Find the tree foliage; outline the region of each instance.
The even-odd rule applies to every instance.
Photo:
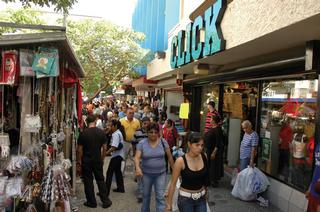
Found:
[[[76,2],[78,2],[78,0],[0,0],[7,3],[12,2],[21,2],[22,4],[23,5],[28,7],[32,6],[32,4],[43,7],[45,6],[49,7],[54,6],[56,11],[62,11],[67,13]]]
[[[139,77],[134,68],[142,65],[146,65],[150,57],[147,50],[141,48],[138,43],[144,40],[144,34],[135,32],[133,30],[117,26],[104,20],[83,19],[79,21],[67,21],[67,34],[72,46],[84,69],[86,76],[82,81],[84,89],[87,93],[97,93],[97,91],[106,89],[110,86],[119,85],[122,78],[126,76],[133,78]],[[9,22],[31,24],[46,24],[42,16],[35,11],[27,8],[16,10],[8,10],[0,14],[0,21]],[[16,29],[0,28],[0,33],[16,32]],[[23,32],[30,32],[30,30],[23,30]]]
[[[16,10],[10,9],[0,12],[0,22],[7,22],[23,24],[31,24],[38,25],[45,24],[45,22],[41,17],[41,13],[35,11],[30,8],[24,8]],[[6,33],[14,33],[18,31],[18,29],[10,28],[0,27],[0,35]],[[22,29],[20,29],[20,31],[25,32],[30,32],[30,30]]]
[[[141,48],[138,44],[140,42],[144,39],[144,35],[122,27],[116,26],[104,20],[96,21],[90,19],[79,21],[78,22],[70,21],[67,26],[67,34],[84,69],[87,77],[82,81],[85,91],[92,93],[96,91],[100,88],[102,90],[119,82],[123,77],[128,75],[132,77],[138,75],[134,71],[134,67],[147,63],[144,59],[147,51]]]

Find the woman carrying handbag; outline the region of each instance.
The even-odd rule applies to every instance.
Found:
[[[149,125],[148,134],[148,138],[143,140],[138,143],[135,157],[136,175],[138,177],[142,177],[143,185],[143,201],[142,205],[141,212],[150,212],[150,201],[152,192],[152,187],[154,187],[156,199],[156,212],[163,212],[165,208],[165,201],[164,197],[166,186],[166,165],[165,156],[169,157],[168,158],[169,164],[173,167],[174,162],[168,144],[164,139],[160,138],[159,127],[157,123],[153,123]],[[141,166],[139,165],[141,160]]]

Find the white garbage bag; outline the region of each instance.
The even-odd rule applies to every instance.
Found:
[[[238,169],[236,168],[235,167],[232,173],[231,184],[230,182],[231,186],[234,186],[237,178],[238,173]]]
[[[253,169],[251,168],[247,168],[243,170],[238,174],[235,184],[231,193],[234,197],[238,198],[245,201],[250,201],[256,199],[256,194],[252,192],[252,184],[254,175],[253,173]]]
[[[248,201],[256,199],[256,195],[266,190],[270,183],[268,179],[258,168],[254,168],[248,167],[240,172],[237,177],[234,187],[232,191],[232,195],[235,197],[245,201]]]
[[[207,212],[211,212],[211,210],[209,206],[208,202],[206,203],[207,211]]]
[[[178,202],[178,199],[179,191],[181,183],[180,179],[178,178],[176,185],[175,191],[173,196],[172,207],[172,211],[177,211],[178,209],[178,204],[177,206]]]
[[[259,169],[255,167],[253,170],[254,175],[253,176],[252,192],[257,194],[265,191],[270,184],[269,180],[268,179],[264,173],[259,170]]]

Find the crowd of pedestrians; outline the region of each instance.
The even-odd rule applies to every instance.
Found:
[[[134,158],[135,170],[135,179],[137,183],[137,202],[141,204],[141,212],[149,212],[152,188],[155,190],[156,212],[172,211],[172,198],[177,179],[181,176],[181,186],[179,192],[178,206],[181,211],[206,211],[207,186],[219,180],[222,175],[216,171],[223,172],[222,161],[223,144],[221,139],[220,116],[214,108],[214,103],[210,102],[206,126],[206,135],[203,139],[200,135],[190,137],[187,142],[187,152],[183,157],[173,158],[172,153],[174,149],[179,149],[182,143],[174,120],[167,118],[166,107],[160,109],[147,103],[133,104],[126,102],[108,100],[104,102],[95,102],[84,104],[82,113],[85,127],[78,139],[78,169],[81,174],[84,183],[86,199],[85,206],[93,208],[97,207],[97,202],[94,195],[93,176],[98,184],[99,193],[97,193],[101,200],[103,209],[109,207],[113,204],[109,197],[113,176],[116,180],[116,187],[113,192],[125,193],[124,180],[126,161]],[[105,181],[103,174],[103,161],[106,156],[111,156],[107,171]],[[166,193],[168,172],[172,173],[172,179],[168,192]]]
[[[137,183],[137,202],[141,204],[141,212],[149,212],[152,189],[154,189],[156,202],[156,212],[172,211],[173,196],[178,179],[182,179],[177,202],[180,211],[191,211],[207,212],[207,190],[208,186],[216,187],[224,172],[223,167],[224,137],[221,127],[222,120],[215,108],[214,102],[209,102],[205,130],[203,138],[198,134],[192,134],[182,142],[177,129],[174,120],[168,118],[165,107],[160,109],[147,103],[133,104],[125,102],[109,100],[105,102],[96,102],[84,104],[82,113],[85,126],[78,140],[78,152],[77,159],[78,170],[82,177],[84,184],[86,199],[85,206],[93,208],[97,207],[94,190],[93,181],[93,176],[98,184],[99,193],[97,193],[101,200],[103,209],[109,207],[113,204],[109,197],[113,177],[115,177],[116,185],[112,192],[125,193],[125,187],[124,178],[126,170],[126,163],[128,159],[134,160],[135,168],[135,174],[134,178]],[[246,146],[255,138],[249,122],[244,122],[242,125],[245,135],[241,148],[241,167],[252,165],[255,152]],[[181,157],[173,157],[173,150],[179,149],[182,143],[185,145],[186,153]],[[111,156],[105,179],[103,173],[103,161],[106,156]],[[172,174],[169,188],[166,194],[168,172]]]

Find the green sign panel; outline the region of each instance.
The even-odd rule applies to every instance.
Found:
[[[271,155],[271,147],[272,149],[271,143],[272,143],[270,139],[266,138],[263,138],[262,141],[262,160],[269,160]]]
[[[170,64],[172,69],[182,66],[200,58],[214,54],[225,49],[225,41],[223,38],[220,26],[221,21],[226,8],[227,4],[226,0],[217,0],[213,5],[206,10],[204,16],[199,16],[192,22],[187,25],[186,30],[181,30],[176,37],[175,35],[171,42],[171,51]],[[205,38],[204,42],[200,42],[200,33],[203,29],[205,33]]]

